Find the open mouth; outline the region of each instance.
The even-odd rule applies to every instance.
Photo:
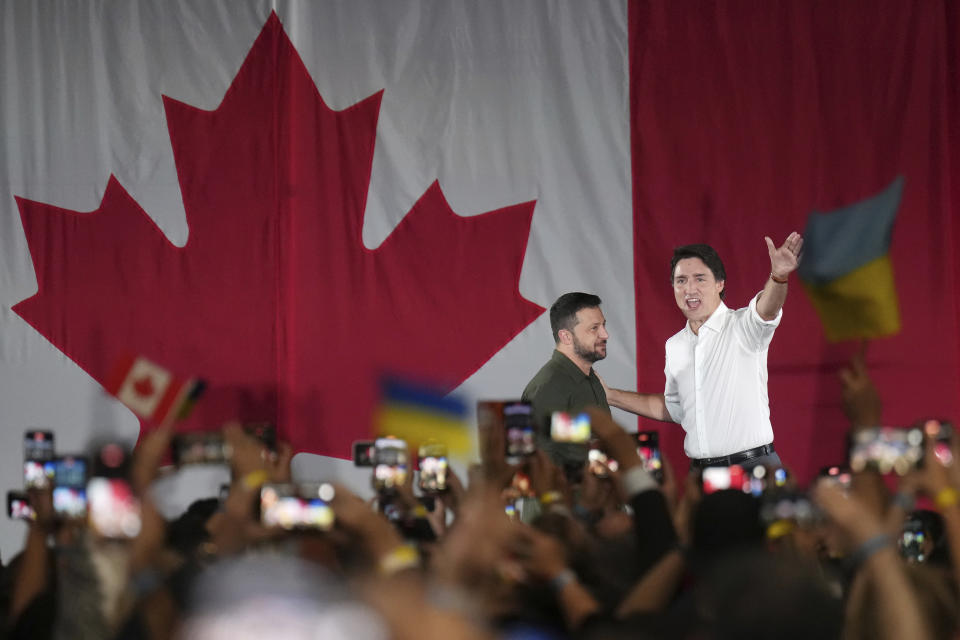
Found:
[[[686,307],[690,310],[694,310],[700,307],[701,302],[700,298],[686,298],[685,301]]]

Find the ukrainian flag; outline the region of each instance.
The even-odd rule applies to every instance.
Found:
[[[869,339],[898,333],[900,326],[900,314],[889,251],[893,225],[902,197],[904,178],[899,175],[883,192],[857,203],[828,213],[811,212],[804,234],[804,255],[798,270],[801,281],[821,320],[828,340],[832,342],[854,339]]]
[[[429,441],[435,441],[446,445],[451,455],[468,454],[472,446],[465,402],[456,396],[443,394],[440,390],[420,384],[397,380],[383,380],[382,385],[382,399],[374,417],[375,431],[381,436],[394,436],[407,442],[411,452],[415,453],[420,444]]]

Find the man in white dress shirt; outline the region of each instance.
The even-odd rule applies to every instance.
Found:
[[[703,243],[676,248],[671,264],[671,277],[676,301],[687,320],[685,327],[666,342],[665,390],[663,394],[649,394],[607,388],[607,398],[610,405],[656,420],[680,423],[686,432],[684,447],[693,467],[740,465],[749,468],[759,465],[781,466],[774,448],[767,389],[767,352],[775,330],[781,319],[789,274],[797,268],[803,241],[794,231],[778,249],[769,237],[765,238],[770,258],[771,270],[763,289],[743,308],[731,311],[723,302],[726,275],[722,262],[714,249]]]

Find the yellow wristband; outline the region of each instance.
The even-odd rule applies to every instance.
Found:
[[[403,545],[397,547],[380,559],[379,566],[380,573],[383,575],[391,575],[404,570],[419,567],[420,555],[416,548],[409,545]]]
[[[540,500],[541,504],[545,506],[552,504],[559,501],[563,500],[563,495],[558,491],[548,491],[541,495]]]
[[[944,510],[956,506],[960,501],[960,494],[954,488],[947,487],[939,491],[934,498],[935,503],[939,510]]]
[[[427,510],[425,506],[421,504],[416,504],[413,510],[413,514],[415,518],[426,518],[428,514]]]
[[[242,485],[247,489],[252,491],[260,488],[264,484],[266,483],[269,477],[267,472],[263,470],[256,470],[245,475],[242,480]]]

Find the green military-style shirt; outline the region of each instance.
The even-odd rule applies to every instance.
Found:
[[[536,423],[542,435],[549,437],[549,417],[555,411],[575,412],[590,407],[598,407],[610,414],[610,410],[602,384],[591,367],[589,375],[585,375],[574,362],[558,350],[554,350],[551,359],[544,365],[527,385],[522,394],[522,399],[532,403]]]

